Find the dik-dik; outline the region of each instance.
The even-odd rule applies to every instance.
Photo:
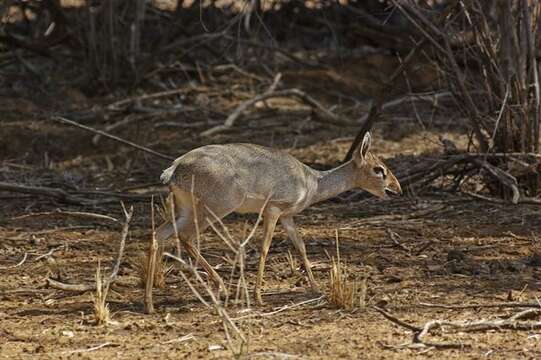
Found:
[[[266,259],[276,225],[279,220],[302,258],[311,287],[317,290],[317,284],[313,276],[303,240],[299,237],[293,217],[312,204],[328,199],[352,188],[361,188],[380,198],[388,198],[388,193],[402,194],[400,184],[390,170],[370,150],[371,136],[368,132],[351,160],[333,169],[326,171],[318,171],[302,163],[286,152],[258,145],[242,143],[204,146],[191,151],[176,159],[171,166],[163,171],[160,179],[169,186],[174,205],[178,233],[187,252],[196,261],[203,266],[215,283],[225,289],[220,277],[192,245],[196,232],[196,221],[201,233],[217,218],[222,218],[231,213],[263,213],[264,236],[261,246],[259,269],[255,285],[255,301],[262,305],[261,288]],[[175,234],[173,222],[166,222],[158,228],[156,237],[163,242]]]

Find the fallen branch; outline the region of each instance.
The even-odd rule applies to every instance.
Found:
[[[329,123],[336,126],[358,126],[357,122],[342,118],[327,109],[321,104],[303,91],[294,88],[292,89],[273,91],[268,91],[242,103],[228,116],[223,125],[218,125],[201,133],[201,136],[209,136],[226,131],[234,125],[236,121],[248,108],[261,101],[271,98],[292,96],[299,99],[313,108],[317,116],[321,119],[320,122]]]
[[[124,252],[126,240],[129,232],[129,226],[133,216],[133,205],[128,212],[121,201],[121,205],[125,219],[125,220],[121,234],[121,241],[119,247],[118,253],[117,260],[114,266],[111,274],[105,285],[109,287],[112,282],[114,281],[118,274],[122,257]]]
[[[186,341],[195,339],[195,336],[191,333],[184,336],[169,340],[161,342],[162,345],[176,343],[184,342]]]
[[[83,349],[79,349],[70,351],[66,351],[57,353],[58,354],[77,354],[91,352],[96,351],[108,346],[116,346],[116,345],[110,342],[106,342],[89,348]],[[53,353],[48,353],[51,354],[55,354]]]
[[[237,321],[248,318],[257,317],[261,317],[272,316],[278,313],[300,307],[301,306],[312,303],[321,301],[325,302],[325,295],[321,295],[321,296],[307,300],[301,301],[301,302],[289,305],[284,305],[270,312],[262,313],[257,312],[255,313],[249,314],[232,319],[232,320]]]
[[[85,217],[102,220],[109,220],[114,222],[118,222],[119,220],[113,217],[106,215],[94,213],[85,212],[69,211],[63,211],[59,209],[56,211],[46,212],[32,213],[19,216],[11,218],[11,221],[15,220],[19,220],[31,217],[41,216],[58,215],[63,215],[81,217]]]
[[[0,191],[6,191],[30,194],[40,195],[55,198],[56,200],[70,204],[83,205],[95,205],[104,203],[103,201],[91,200],[82,198],[78,196],[73,195],[61,189],[48,187],[40,187],[23,185],[3,182],[0,182]]]
[[[455,309],[467,309],[490,308],[501,308],[505,307],[512,308],[541,308],[541,303],[536,303],[532,302],[530,303],[510,302],[506,302],[486,304],[443,304],[427,303],[421,302],[423,303],[419,303],[420,306],[432,308]]]
[[[119,201],[119,199],[140,200],[144,200],[148,199],[149,195],[131,194],[118,193],[110,192],[90,191],[81,190],[73,192],[68,192],[60,188],[42,187],[3,182],[0,182],[0,191],[6,191],[39,195],[53,198],[61,202],[69,204],[88,206],[93,206],[105,204],[115,203]],[[99,199],[90,199],[82,197],[83,194],[107,196],[107,198]],[[90,216],[88,215],[81,215],[84,213],[79,213],[80,216]],[[106,219],[103,216],[101,218]]]
[[[149,117],[148,116],[147,114],[140,115],[138,116],[134,116],[131,114],[119,121],[109,125],[105,127],[105,132],[109,132],[118,128],[129,125],[137,121],[140,121]],[[97,146],[101,138],[101,134],[97,134],[92,138],[92,143]]]
[[[129,232],[129,226],[133,216],[133,207],[130,207],[130,211],[127,211],[123,203],[121,203],[122,208],[125,218],[121,234],[121,239],[118,252],[117,258],[115,264],[111,273],[105,284],[106,287],[109,287],[116,279],[119,271],[120,265],[124,251],[125,247],[126,240]],[[57,289],[68,291],[80,292],[93,291],[96,289],[96,284],[68,284],[64,283],[48,278],[47,277],[47,282],[48,286]]]
[[[473,198],[480,200],[498,204],[509,204],[509,201],[502,199],[494,197],[487,196],[475,193],[468,191],[464,191],[465,194]],[[520,197],[516,204],[541,204],[541,199],[529,198]]]
[[[501,183],[512,191],[512,203],[517,204],[521,196],[518,186],[518,183],[515,177],[501,169],[485,161],[481,161],[473,158],[472,162],[477,165],[483,168]]]
[[[447,327],[456,331],[469,332],[504,329],[530,331],[532,330],[541,329],[541,321],[524,321],[524,319],[530,319],[541,315],[540,304],[535,304],[535,309],[530,308],[519,312],[506,319],[484,319],[473,321],[462,321],[432,320],[427,322],[421,327],[407,323],[401,320],[382,309],[377,307],[373,308],[387,319],[396,324],[409,330],[415,332],[411,342],[398,346],[400,347],[415,348],[420,346],[440,348],[460,348],[469,347],[472,345],[459,343],[437,343],[429,342],[425,339],[429,334],[431,330],[440,329]]]
[[[44,258],[47,258],[51,256],[54,252],[64,248],[67,246],[65,245],[60,245],[60,246],[50,249],[47,253],[37,256],[34,260],[34,261],[38,261]]]
[[[422,328],[408,323],[399,319],[383,309],[379,307],[375,306],[373,308],[383,316],[387,319],[396,324],[409,330],[416,332],[418,332],[422,330]]]
[[[28,256],[28,253],[25,253],[23,257],[19,262],[19,263],[12,265],[8,266],[4,266],[0,267],[0,270],[4,270],[18,267],[22,265],[26,260]]]
[[[148,148],[129,141],[103,131],[86,126],[60,116],[54,116],[50,118],[54,121],[62,123],[71,125],[85,130],[108,138],[124,144],[163,159],[170,160],[170,161],[175,160],[175,158],[165,154],[163,154]]]
[[[389,237],[396,246],[410,254],[411,250],[402,244],[399,239],[400,239],[400,236],[395,232],[388,228],[385,229]]]
[[[426,323],[423,327],[422,331],[416,334],[413,341],[424,343],[424,337],[426,337],[431,330],[444,327],[445,326],[466,332],[471,332],[498,329],[506,329],[530,331],[541,328],[541,321],[534,322],[520,321],[519,320],[541,315],[541,309],[526,309],[506,319],[467,321],[457,321],[433,320]]]
[[[116,111],[121,110],[121,107],[134,102],[140,102],[144,100],[154,99],[164,97],[181,94],[188,92],[192,90],[191,88],[179,88],[175,89],[137,96],[132,97],[117,101],[106,106],[107,110]]]
[[[510,190],[512,193],[511,203],[515,204],[526,204],[541,205],[541,199],[523,196],[520,192],[516,178],[506,171],[488,162],[489,159],[515,158],[528,158],[534,161],[536,166],[539,161],[541,154],[529,153],[494,153],[490,154],[476,153],[459,153],[461,154],[445,155],[431,161],[426,164],[422,163],[418,166],[407,169],[407,174],[399,173],[396,175],[404,189],[417,185],[421,187],[428,185],[438,178],[448,175],[457,175],[456,166],[463,164],[470,164],[466,171],[485,170],[488,174]],[[464,192],[473,197],[483,200],[497,203],[508,204],[509,201],[494,198],[468,192]],[[463,173],[466,170],[458,170]]]

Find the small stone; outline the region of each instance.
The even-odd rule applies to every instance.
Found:
[[[65,330],[61,332],[62,335],[67,337],[70,338],[74,337],[75,335],[73,331]]]
[[[225,348],[221,345],[217,344],[212,344],[214,345],[209,345],[208,347],[208,351],[211,351],[222,350]]]

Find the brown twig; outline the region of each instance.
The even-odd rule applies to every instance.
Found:
[[[82,205],[93,205],[102,204],[111,201],[106,199],[98,200],[93,200],[85,199],[75,195],[73,195],[61,189],[48,187],[40,187],[23,185],[4,182],[0,182],[0,191],[6,191],[30,194],[40,195],[54,198],[59,201],[71,204]]]
[[[182,94],[188,92],[192,90],[191,88],[177,88],[179,89],[174,89],[148,94],[137,96],[132,97],[117,101],[106,106],[107,110],[117,111],[121,110],[121,107],[130,104],[134,102],[140,102],[146,100],[155,99],[175,95]]]
[[[387,319],[396,324],[409,330],[416,332],[418,332],[422,330],[422,328],[415,325],[412,325],[399,319],[383,309],[379,307],[375,306],[373,308],[383,316]]]
[[[139,115],[135,115],[131,114],[127,116],[126,116],[122,119],[121,120],[114,123],[106,126],[104,130],[105,132],[109,132],[112,130],[129,125],[137,121],[140,121],[145,119],[148,118],[148,114]],[[92,143],[97,146],[101,138],[101,134],[97,134],[92,138]]]
[[[4,270],[18,267],[22,265],[23,265],[26,260],[28,256],[28,253],[26,252],[21,260],[16,264],[8,266],[4,266],[0,267],[0,270]]]
[[[510,174],[503,170],[485,161],[481,161],[477,159],[472,159],[473,163],[484,169],[501,183],[512,191],[512,201],[515,205],[518,203],[521,196],[516,178]]]
[[[394,244],[401,249],[409,253],[412,251],[405,246],[399,241],[400,236],[389,228],[385,228],[386,232],[389,236],[389,237]]]
[[[215,308],[222,319],[225,327],[226,323],[230,328],[234,330],[236,334],[240,337],[243,342],[246,342],[246,339],[244,335],[238,328],[234,322],[227,313],[220,303],[220,302],[212,290],[207,284],[205,280],[201,278],[195,267],[189,264],[183,260],[170,253],[164,253],[164,255],[174,260],[179,262],[190,270],[192,274],[195,278],[198,283],[203,286],[210,298]],[[186,276],[183,278],[190,284],[188,277]],[[199,295],[200,300],[203,298]],[[196,289],[192,285],[191,288]]]
[[[20,193],[33,194],[54,198],[58,201],[70,204],[91,206],[114,203],[118,202],[119,199],[140,200],[148,199],[148,195],[130,194],[110,192],[92,191],[78,190],[80,191],[69,192],[59,188],[55,188],[40,186],[42,187],[4,182],[0,182],[0,191],[7,191]],[[89,199],[81,196],[86,194],[93,195],[109,196],[107,198],[99,199]]]
[[[495,329],[505,329],[529,331],[541,328],[541,321],[522,321],[528,319],[541,315],[541,311],[539,304],[535,304],[535,309],[530,308],[519,312],[506,319],[497,319],[491,320],[485,319],[473,321],[460,321],[432,320],[427,322],[421,327],[404,322],[381,308],[375,307],[373,308],[387,319],[398,325],[414,332],[412,342],[407,344],[402,345],[399,347],[417,347],[419,344],[427,347],[444,348],[462,348],[472,346],[468,344],[456,343],[440,343],[428,342],[426,338],[431,330],[446,327],[465,332],[470,332],[483,331]]]
[[[444,304],[426,303],[422,302],[418,305],[425,307],[433,308],[454,309],[468,309],[491,308],[505,308],[503,307],[512,308],[541,308],[541,304],[534,302],[525,303],[517,302],[503,302],[499,303],[479,304]]]
[[[219,125],[209,129],[201,133],[201,136],[209,136],[226,131],[232,127],[240,116],[250,107],[259,102],[270,98],[281,97],[286,97],[290,96],[298,98],[313,108],[319,118],[321,118],[320,122],[329,123],[336,126],[358,126],[357,122],[342,118],[327,109],[321,104],[303,91],[293,88],[295,89],[290,89],[266,92],[242,103],[228,116],[223,125]]]
[[[129,226],[133,216],[133,207],[130,207],[130,211],[126,211],[125,207],[123,203],[121,204],[125,218],[121,234],[121,240],[119,246],[118,255],[115,264],[111,273],[105,284],[108,287],[116,280],[120,266],[121,261],[123,256],[126,241],[129,231]],[[88,291],[92,291],[96,289],[96,284],[68,284],[64,283],[48,278],[47,279],[47,285],[53,288],[67,291],[84,292]]]
[[[503,199],[487,196],[475,193],[468,191],[463,191],[463,193],[471,197],[476,199],[490,202],[500,204],[508,204],[509,202]]]
[[[154,309],[152,292],[154,280],[154,276],[156,269],[156,259],[158,251],[158,246],[156,238],[155,220],[154,213],[154,198],[152,198],[151,203],[151,211],[152,233],[149,241],[149,245],[148,262],[146,267],[147,271],[146,275],[144,301],[145,313],[150,314],[154,313]]]
[[[108,138],[124,144],[163,159],[173,161],[175,158],[165,154],[163,154],[148,148],[137,144],[106,132],[83,125],[71,120],[58,116],[54,116],[50,118],[54,121],[62,123],[71,125],[85,130]]]
[[[58,209],[59,210],[49,212],[45,212],[33,213],[23,215],[11,218],[11,221],[15,220],[19,220],[31,217],[42,216],[66,215],[69,216],[84,217],[102,220],[109,220],[114,222],[118,222],[119,220],[113,217],[106,215],[94,213],[87,212],[69,211],[65,211]]]

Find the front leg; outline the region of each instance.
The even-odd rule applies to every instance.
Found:
[[[264,236],[263,241],[261,245],[261,249],[259,267],[255,285],[255,289],[254,293],[256,302],[259,306],[263,304],[261,293],[261,286],[263,278],[265,267],[266,258],[271,244],[274,231],[278,220],[280,215],[279,209],[275,208],[271,208],[265,212],[264,219]]]
[[[304,265],[309,281],[311,287],[314,291],[318,291],[318,286],[316,282],[311,269],[311,265],[308,259],[304,242],[298,234],[298,232],[292,216],[284,217],[280,219],[282,225],[285,229],[289,237],[293,243],[300,255],[303,261]]]

